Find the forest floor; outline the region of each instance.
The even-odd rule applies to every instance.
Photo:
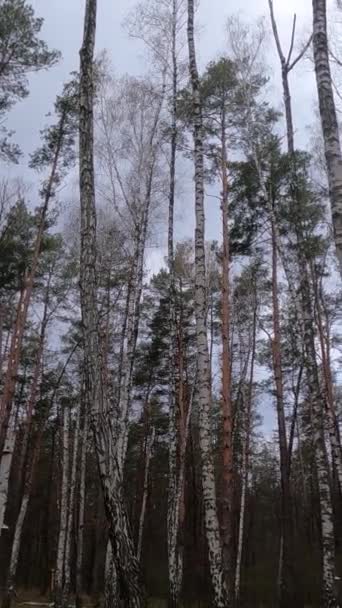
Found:
[[[19,591],[16,600],[12,603],[13,608],[52,608],[53,604],[50,597],[46,596],[42,596],[39,592],[35,593],[26,591]],[[87,596],[83,596],[83,608],[103,608],[102,598],[98,599]],[[167,600],[160,598],[149,598],[147,601],[147,608],[167,608]],[[198,601],[192,604],[188,603],[182,605],[182,608],[208,608],[208,603]],[[75,603],[72,597],[68,608],[75,608]]]
[[[54,605],[51,600],[51,596],[44,596],[37,590],[18,590],[16,597],[12,604],[13,608],[50,608]],[[96,598],[89,596],[83,596],[83,608],[102,608],[103,604],[101,600],[103,598]],[[157,598],[150,598],[147,602],[147,608],[167,608],[167,602],[165,599]],[[197,602],[194,604],[187,604],[182,608],[207,608],[207,605],[203,602]],[[75,608],[74,598],[71,598],[69,608]],[[1,599],[1,593],[0,595],[0,601]]]

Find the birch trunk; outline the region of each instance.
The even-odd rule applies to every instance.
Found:
[[[324,437],[323,406],[323,400],[320,391],[317,365],[315,359],[316,354],[315,349],[314,334],[312,324],[312,316],[309,309],[310,291],[307,296],[303,293],[303,297],[309,299],[304,308],[305,341],[307,361],[306,370],[312,410],[312,429],[319,497],[322,550],[322,608],[335,608],[340,606],[336,596],[335,581],[335,544],[333,518],[328,465]]]
[[[62,477],[60,491],[60,505],[59,528],[55,575],[55,608],[62,608],[64,605],[64,599],[63,595],[64,583],[65,555],[68,519],[69,487],[70,439],[69,435],[70,431],[70,409],[64,405],[63,410],[62,450]]]
[[[41,442],[45,424],[45,419],[40,424],[38,431],[38,435],[33,446],[33,453],[28,456],[28,463],[24,483],[24,488],[18,516],[16,521],[15,526],[10,559],[10,563],[6,583],[6,590],[2,602],[2,608],[10,608],[15,590],[15,582],[20,552],[23,528],[30,499],[34,476],[36,465],[39,457]]]
[[[252,350],[251,355],[250,371],[247,401],[247,409],[245,419],[243,449],[242,474],[242,484],[240,508],[239,521],[237,553],[235,575],[235,586],[234,591],[236,604],[239,603],[240,596],[241,574],[242,556],[243,552],[245,520],[246,500],[248,484],[249,464],[250,441],[251,427],[251,420],[253,393],[254,373],[256,342],[257,320],[257,311],[255,306],[253,320]]]
[[[123,608],[122,604],[120,600],[119,595],[117,576],[113,554],[110,538],[107,543],[105,566],[104,596],[105,606],[109,608]]]
[[[121,366],[122,374],[120,380],[119,413],[120,418],[117,441],[118,463],[122,475],[126,456],[128,436],[128,421],[130,408],[134,365],[135,356],[140,317],[140,306],[143,284],[143,275],[145,248],[146,242],[148,222],[150,198],[147,199],[145,206],[142,221],[142,225],[138,229],[136,254],[135,255],[132,286],[132,290],[128,306],[127,329],[127,334],[124,347],[123,358]]]
[[[138,537],[137,550],[137,558],[140,563],[141,560],[142,547],[144,524],[145,520],[146,508],[148,496],[149,480],[149,476],[150,464],[152,456],[155,437],[155,427],[153,427],[151,431],[150,435],[147,441],[144,477],[143,492],[141,509],[139,521]]]
[[[136,558],[125,511],[122,493],[122,480],[119,469],[113,467],[115,477],[110,476],[108,463],[115,456],[112,452],[112,436],[107,417],[107,411],[103,399],[103,390],[101,380],[101,369],[99,335],[99,324],[97,302],[96,265],[96,213],[94,179],[94,142],[93,91],[94,87],[93,74],[93,65],[96,29],[97,0],[87,0],[86,5],[83,42],[80,54],[80,135],[79,140],[80,176],[81,230],[81,248],[80,281],[82,320],[85,356],[87,400],[90,410],[90,424],[93,432],[95,447],[103,494],[106,515],[109,525],[109,532],[118,581],[118,588],[128,608],[140,608],[143,604],[143,594],[139,576],[139,565]]]
[[[85,406],[83,413],[84,418],[81,439],[81,461],[80,465],[79,500],[77,536],[77,547],[76,570],[76,608],[82,608],[82,602],[81,595],[82,591],[82,574],[83,558],[84,536],[84,525],[85,503],[86,490],[85,486],[86,476],[87,452],[88,420],[88,414]]]
[[[169,583],[169,608],[177,608],[179,600],[179,581],[180,575],[177,557],[178,527],[177,494],[177,434],[176,411],[176,378],[175,374],[176,354],[176,324],[175,299],[174,239],[174,218],[175,184],[177,140],[177,107],[178,73],[176,46],[177,8],[177,0],[172,0],[172,107],[170,177],[169,204],[168,231],[168,255],[169,277],[169,312],[170,332],[169,355],[169,422],[168,437],[169,443],[168,500],[167,524],[168,567]],[[181,384],[184,379],[180,378]]]
[[[229,216],[226,136],[226,124],[225,107],[223,103],[222,111],[221,147],[222,175],[222,199],[221,203],[223,240],[222,247],[222,276],[221,280],[222,300],[221,304],[222,318],[222,404],[223,426],[222,450],[223,462],[222,487],[222,524],[221,528],[223,567],[226,585],[230,596],[233,588],[233,560],[232,537],[232,513],[233,491],[233,458],[232,425],[233,416],[231,394],[231,364],[230,341],[230,261],[228,220]]]
[[[77,473],[79,450],[80,427],[81,413],[81,408],[79,404],[78,408],[75,427],[72,460],[71,474],[69,488],[69,497],[67,513],[68,514],[67,521],[67,530],[65,544],[64,571],[63,596],[63,604],[67,606],[70,594],[71,572],[71,565],[70,560],[71,544],[73,524],[77,478]]]
[[[3,336],[4,316],[4,308],[2,303],[0,300],[0,381],[2,384],[3,364],[4,355],[3,344]]]
[[[276,232],[273,218],[271,218],[272,244],[272,291],[273,325],[272,356],[276,394],[278,429],[280,457],[281,489],[281,546],[279,563],[278,596],[279,605],[285,607],[295,604],[295,585],[293,567],[294,556],[293,549],[290,486],[289,457],[286,429],[284,398],[284,386],[281,349],[281,337],[278,283],[278,262]]]
[[[314,270],[311,264],[311,273],[314,289],[316,316],[322,363],[323,374],[325,390],[325,395],[326,409],[331,450],[332,461],[337,473],[337,477],[340,493],[342,490],[342,455],[340,435],[338,421],[336,415],[336,411],[331,368],[329,352],[330,347],[329,338],[326,334],[323,322],[323,314],[321,300],[325,297],[319,291]]]
[[[209,552],[209,560],[215,607],[222,608],[228,605],[227,595],[223,573],[222,554],[219,525],[216,504],[216,491],[215,474],[212,447],[211,420],[211,386],[206,318],[206,280],[205,251],[204,184],[203,131],[199,79],[197,68],[194,35],[194,0],[188,0],[188,39],[190,75],[192,90],[194,141],[195,185],[195,214],[196,218],[195,233],[195,308],[198,373],[197,391],[199,410],[199,432],[202,466],[202,481],[204,508],[205,529]]]
[[[4,528],[4,524],[7,501],[8,494],[9,480],[15,445],[17,432],[16,423],[16,414],[14,410],[11,413],[6,432],[0,466],[0,535]]]
[[[312,0],[313,14],[313,52],[320,114],[323,136],[329,187],[329,192],[336,249],[341,272],[342,274],[342,158],[338,123],[334,97],[329,58],[329,50],[327,28],[327,5],[326,0]]]

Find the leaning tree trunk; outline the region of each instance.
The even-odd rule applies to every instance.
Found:
[[[127,608],[140,608],[143,604],[143,595],[139,572],[139,565],[134,552],[134,548],[129,529],[122,494],[122,478],[119,471],[112,467],[119,478],[111,479],[108,463],[111,459],[112,440],[111,433],[107,419],[108,412],[104,402],[101,372],[102,367],[100,359],[101,351],[99,341],[99,324],[97,300],[96,265],[96,215],[94,173],[94,82],[93,65],[96,29],[97,0],[87,0],[86,5],[83,43],[80,53],[80,101],[79,140],[80,174],[81,234],[80,289],[84,345],[87,399],[90,411],[90,424],[93,432],[96,453],[102,488],[106,515],[109,525],[109,533],[118,579],[118,584]]]
[[[313,12],[313,48],[316,79],[319,102],[319,108],[323,135],[329,187],[329,191],[336,248],[341,274],[342,272],[342,158],[338,123],[333,91],[333,87],[329,59],[329,50],[327,28],[327,5],[326,0],[312,0]]]
[[[188,0],[188,25],[187,30],[188,38],[190,74],[192,89],[192,97],[194,140],[195,185],[195,215],[196,219],[195,232],[195,306],[198,373],[197,392],[199,411],[199,435],[202,465],[202,480],[205,528],[209,552],[209,560],[215,607],[219,608],[227,606],[227,596],[223,572],[220,534],[216,503],[216,493],[215,472],[212,445],[211,420],[211,386],[206,317],[207,312],[206,301],[205,231],[204,202],[204,172],[202,112],[199,81],[196,59],[194,32],[194,0]]]

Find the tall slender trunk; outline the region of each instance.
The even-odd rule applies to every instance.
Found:
[[[83,559],[84,537],[84,523],[85,507],[86,489],[85,485],[86,479],[87,451],[88,421],[88,414],[83,394],[82,404],[83,416],[83,426],[81,436],[80,476],[79,483],[79,503],[78,514],[77,537],[76,577],[76,608],[82,608],[82,602],[81,595],[82,593],[82,573]]]
[[[77,480],[77,472],[79,461],[79,444],[80,434],[81,412],[81,407],[79,403],[77,413],[74,434],[74,438],[72,460],[71,473],[69,487],[69,494],[67,524],[67,530],[65,544],[64,569],[63,598],[63,604],[67,605],[69,600],[71,577],[71,559],[70,561],[72,535],[75,507],[75,499]]]
[[[312,0],[313,14],[313,49],[315,70],[321,122],[323,135],[325,155],[328,175],[329,191],[336,248],[341,274],[342,272],[342,157],[338,122],[334,98],[329,58],[329,49],[327,29],[327,0]]]
[[[129,528],[122,493],[122,478],[117,467],[112,467],[115,479],[107,466],[110,456],[112,437],[107,418],[108,414],[103,398],[103,389],[101,379],[101,369],[99,337],[99,323],[97,301],[96,262],[96,214],[94,176],[94,136],[93,99],[94,87],[93,64],[96,30],[97,0],[87,0],[85,14],[83,43],[80,53],[80,135],[79,139],[80,173],[81,231],[80,289],[85,358],[87,400],[90,411],[90,424],[93,432],[96,453],[102,488],[106,515],[109,525],[109,535],[114,558],[119,591],[128,608],[140,608],[143,604],[143,593],[140,581],[139,565],[134,552],[134,547]]]
[[[147,440],[145,462],[144,479],[142,501],[140,516],[139,521],[138,537],[137,550],[137,557],[139,561],[141,561],[142,547],[143,535],[148,495],[149,482],[149,478],[150,464],[152,456],[155,437],[155,427],[152,427],[150,434]]]
[[[4,354],[3,345],[3,336],[4,316],[4,306],[0,299],[0,381],[2,384],[3,363]]]
[[[177,608],[181,583],[181,576],[177,554],[178,532],[179,522],[177,504],[177,489],[178,485],[177,464],[177,434],[176,411],[176,377],[175,373],[176,355],[176,321],[175,298],[174,239],[174,214],[177,142],[177,106],[178,72],[176,48],[177,6],[177,0],[172,0],[172,97],[170,173],[168,221],[168,255],[169,277],[169,315],[170,331],[169,354],[169,392],[168,396],[169,404],[169,421],[168,438],[169,442],[168,453],[169,462],[168,483],[167,537],[168,559],[169,591],[169,608]],[[183,383],[183,378],[180,377],[179,382]]]
[[[312,427],[319,498],[322,551],[322,607],[327,608],[335,608],[340,606],[336,596],[335,581],[335,543],[332,505],[330,489],[329,470],[325,446],[323,412],[323,399],[320,390],[318,371],[316,362],[315,339],[310,308],[310,290],[307,295],[303,294],[303,299],[309,300],[303,305],[304,313],[305,341],[307,362],[306,366],[308,386],[310,394],[312,411]],[[308,285],[303,285],[301,290],[308,289]]]
[[[272,291],[273,325],[272,358],[276,391],[276,398],[279,442],[281,483],[281,526],[279,570],[278,583],[278,597],[279,605],[286,607],[294,602],[294,589],[295,585],[293,567],[294,556],[293,551],[293,535],[291,509],[289,460],[284,401],[284,385],[281,349],[281,332],[278,287],[278,258],[276,234],[274,222],[274,218],[271,218],[272,244]]]
[[[119,414],[120,418],[117,443],[118,461],[122,474],[126,457],[128,437],[128,424],[131,400],[135,354],[140,322],[140,307],[143,285],[143,274],[150,202],[150,196],[146,199],[143,212],[141,225],[137,228],[137,235],[136,240],[137,244],[136,253],[134,264],[134,278],[131,299],[128,308],[126,345],[124,349],[122,368],[122,375],[120,379],[120,385]]]
[[[323,319],[323,314],[321,300],[324,296],[320,291],[317,284],[317,278],[311,263],[311,272],[315,301],[316,317],[322,364],[323,375],[325,390],[325,400],[332,459],[333,465],[337,473],[337,477],[340,493],[342,490],[342,455],[340,434],[338,421],[336,415],[336,411],[331,368],[329,352],[330,344],[324,328]]]
[[[105,570],[104,591],[104,595],[105,605],[112,608],[124,608],[124,607],[120,599],[120,594],[118,586],[117,572],[114,559],[111,541],[108,538],[107,544],[105,562]]]
[[[227,595],[223,573],[222,554],[219,525],[216,504],[216,492],[215,473],[212,446],[211,419],[211,386],[206,317],[206,274],[205,251],[204,180],[203,135],[202,112],[199,81],[196,58],[194,35],[194,0],[188,0],[188,25],[187,29],[188,37],[190,76],[192,88],[192,96],[194,141],[195,185],[195,214],[196,218],[195,233],[195,308],[198,373],[197,391],[199,410],[199,432],[202,466],[202,482],[204,505],[204,514],[206,535],[209,551],[209,560],[215,607],[220,608],[228,605]]]
[[[4,526],[5,513],[7,502],[9,482],[11,468],[15,446],[17,431],[16,413],[13,407],[7,424],[6,433],[4,441],[2,455],[0,463],[0,536]]]
[[[253,321],[250,372],[246,408],[245,423],[243,431],[244,435],[243,444],[242,477],[242,483],[240,509],[239,519],[238,542],[235,575],[235,600],[238,605],[240,597],[241,575],[241,570],[243,549],[245,521],[246,501],[248,482],[251,423],[252,406],[253,396],[254,373],[256,344],[257,320],[257,311],[255,302]]]
[[[223,426],[222,449],[223,463],[222,486],[222,524],[221,528],[223,567],[226,585],[230,596],[233,588],[233,569],[232,530],[233,475],[232,411],[231,388],[231,364],[230,341],[230,260],[228,219],[229,215],[228,202],[227,150],[226,135],[226,123],[225,108],[223,104],[222,113],[221,143],[222,181],[222,199],[221,203],[223,240],[222,245],[222,276],[221,280],[222,300],[221,304],[222,318],[222,404]]]
[[[300,278],[300,290],[298,308],[302,317],[302,332],[305,354],[305,366],[311,406],[313,437],[321,519],[322,557],[322,599],[324,608],[338,606],[335,589],[335,553],[333,515],[329,481],[329,469],[326,454],[324,435],[323,408],[324,402],[320,387],[316,357],[314,319],[311,288],[308,267],[308,263],[303,244],[304,239],[300,219],[295,225],[298,271]],[[327,147],[327,131],[324,132],[327,163],[338,156],[339,161],[340,183],[334,181],[338,176],[332,166],[328,167],[329,176],[330,194],[334,197],[332,201],[333,213],[337,212],[336,205],[340,204],[340,211],[335,223],[335,236],[338,256],[342,263],[342,168],[341,155],[333,96],[328,90],[331,85],[329,62],[326,35],[326,11],[325,0],[313,0],[314,20],[314,29],[313,40],[315,64],[323,129],[336,121],[336,129],[332,128],[330,132],[330,152]],[[282,75],[287,124],[288,142],[288,151],[294,162],[293,188],[292,195],[293,216],[295,217],[301,202],[296,186],[295,149],[290,91],[288,77],[296,62],[289,64],[293,46],[295,29],[293,29],[290,52],[286,62],[282,52],[272,9],[272,2],[269,0],[273,30],[282,67]],[[322,87],[327,86],[326,92],[322,91]],[[323,117],[329,124],[323,123]]]
[[[69,493],[69,474],[70,452],[70,409],[66,404],[63,408],[62,447],[62,476],[60,490],[60,503],[59,528],[55,576],[55,608],[62,608],[64,604],[63,590],[64,586],[65,557],[68,519]]]

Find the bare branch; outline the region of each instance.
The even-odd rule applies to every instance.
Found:
[[[303,57],[307,51],[311,44],[312,40],[312,34],[311,34],[307,42],[301,51],[296,58],[292,63],[292,64],[288,66],[288,72],[290,72],[295,66]]]
[[[335,54],[329,46],[329,53],[332,58],[339,67],[342,67],[342,62]],[[342,0],[340,0],[341,2],[341,7],[342,5]]]
[[[296,14],[294,14],[292,31],[290,47],[288,55],[286,62],[286,66],[288,67],[290,62],[293,50],[295,37],[296,27]]]
[[[273,8],[273,0],[268,0],[269,5],[270,13],[272,28],[278,52],[278,53],[281,63],[286,65],[285,58],[282,49],[279,36]]]

